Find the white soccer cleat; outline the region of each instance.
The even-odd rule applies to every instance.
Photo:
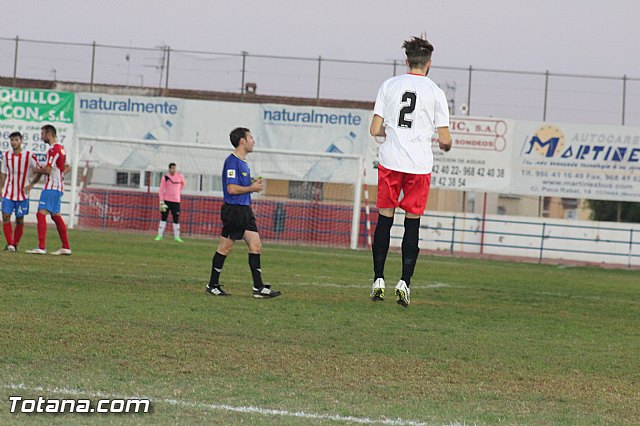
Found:
[[[50,254],[53,255],[71,255],[72,253],[73,252],[69,249],[65,248],[60,248],[60,249],[55,251]]]
[[[26,253],[31,254],[38,254],[42,255],[47,253],[47,251],[45,249],[35,248],[31,250],[26,250]]]
[[[397,303],[407,308],[410,303],[410,289],[404,280],[400,280],[396,286],[395,291]]]
[[[371,296],[372,301],[383,301],[384,299],[385,283],[383,278],[379,278],[374,281],[371,292],[370,296]]]

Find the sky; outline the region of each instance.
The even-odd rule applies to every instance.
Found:
[[[125,0],[96,1],[92,0],[0,0],[0,9],[5,17],[0,28],[0,37],[87,43],[94,41],[101,44],[148,47],[168,45],[173,49],[238,53],[244,50],[252,54],[373,61],[403,60],[402,42],[410,36],[425,33],[435,47],[433,65],[543,72],[640,77],[640,26],[637,22],[640,11],[640,2],[627,0],[422,0],[325,0],[321,1],[299,0]],[[11,45],[5,42],[4,55],[0,44],[0,59],[8,62]],[[638,112],[640,118],[640,82],[638,89]],[[607,85],[602,91],[614,90]]]
[[[0,0],[4,17],[0,32],[1,36],[61,41],[148,46],[167,44],[177,49],[206,50],[315,57],[319,55],[336,58],[379,61],[402,58],[401,43],[408,36],[425,32],[435,46],[434,62],[449,65],[579,73],[623,75],[640,74],[638,53],[640,2],[624,0],[441,0],[431,1],[402,0],[235,0],[231,1],[173,0],[59,0],[52,2],[37,0]]]

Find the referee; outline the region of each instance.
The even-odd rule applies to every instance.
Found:
[[[253,298],[273,298],[279,296],[281,292],[272,290],[269,285],[263,285],[260,262],[261,242],[254,214],[251,208],[251,192],[261,192],[264,188],[262,178],[252,179],[246,158],[253,150],[255,141],[249,129],[239,127],[230,132],[230,140],[235,149],[233,153],[229,155],[225,161],[222,174],[222,183],[224,198],[224,203],[221,210],[221,218],[223,225],[220,242],[213,258],[210,281],[206,289],[207,294],[215,296],[228,296],[221,288],[219,278],[226,258],[232,250],[233,245],[236,240],[243,239],[249,248],[248,260],[253,280]]]

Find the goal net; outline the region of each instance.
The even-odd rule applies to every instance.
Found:
[[[221,231],[220,208],[223,202],[221,173],[225,159],[233,150],[232,145],[225,146],[99,137],[79,135],[76,139],[73,186],[72,191],[72,225],[84,228],[95,228],[109,230],[134,230],[156,232],[160,218],[158,193],[161,177],[168,172],[168,163],[176,163],[178,171],[184,175],[187,184],[182,194],[180,220],[182,236],[197,236],[218,237]],[[262,240],[299,244],[341,246],[355,248],[364,243],[364,228],[360,220],[363,157],[338,153],[316,153],[270,149],[257,149],[247,157],[252,177],[262,177],[265,183],[265,191],[252,194],[252,206]],[[170,217],[166,228],[172,226]]]

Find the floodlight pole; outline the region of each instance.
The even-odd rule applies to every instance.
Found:
[[[166,54],[167,56],[166,61],[166,65],[165,84],[165,89],[168,89],[169,76],[170,62],[170,54],[171,50],[170,46],[167,46],[166,49]]]
[[[470,115],[471,103],[471,97],[472,77],[472,73],[473,69],[471,65],[469,66],[468,83],[467,106],[467,114],[465,115],[469,116]]]
[[[622,103],[622,118],[621,123],[624,127],[625,123],[626,103],[626,95],[627,77],[625,74],[623,77],[623,82]]]
[[[322,58],[320,55],[318,58],[318,63],[317,82],[316,101],[316,103],[318,103],[320,98],[320,94],[321,76],[321,70]]]
[[[13,87],[16,87],[17,71],[18,57],[19,37],[17,36],[16,35],[15,42],[14,64],[13,77]]]
[[[242,69],[241,90],[241,97],[242,101],[244,101],[245,93],[245,84],[246,64],[246,60],[248,53],[247,51],[242,51]]]
[[[96,43],[95,40],[92,44],[92,55],[91,66],[90,87],[90,92],[93,92],[94,86],[94,81],[95,61]]]
[[[549,72],[548,69],[545,73],[545,82],[544,95],[543,114],[543,118],[542,116],[543,121],[546,121],[547,113],[548,90],[549,76]]]

